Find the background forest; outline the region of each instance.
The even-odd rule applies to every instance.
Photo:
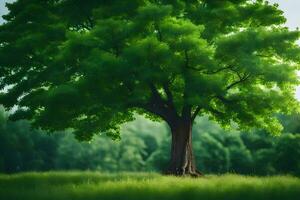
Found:
[[[121,131],[122,141],[113,141],[104,134],[96,137],[90,142],[78,142],[70,132],[63,132],[51,134],[38,130],[34,130],[30,128],[29,122],[25,121],[11,122],[7,120],[8,114],[0,107],[0,172],[5,173],[28,171],[69,170],[97,170],[107,172],[132,171],[162,171],[167,166],[169,159],[170,135],[167,126],[163,124],[152,122],[140,116],[134,121],[123,126]],[[198,168],[205,173],[222,173],[227,172],[243,174],[260,175],[287,174],[300,175],[300,128],[299,124],[300,116],[279,116],[285,128],[283,134],[277,137],[271,136],[260,130],[255,130],[244,132],[225,130],[216,124],[211,122],[205,117],[197,119],[193,133],[194,140],[193,145]]]

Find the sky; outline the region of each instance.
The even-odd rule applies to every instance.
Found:
[[[8,2],[12,2],[15,0],[0,0],[0,24],[3,23],[2,15],[6,14],[7,12],[7,8],[6,10],[5,3]]]
[[[280,9],[284,11],[284,14],[287,19],[287,23],[286,24],[291,30],[295,30],[298,26],[300,29],[300,0],[269,0],[270,3],[275,3],[279,4]],[[15,0],[0,0],[0,16],[4,15],[5,14],[7,13],[7,9],[5,7],[5,3],[8,2],[12,2]],[[300,100],[300,86],[299,86],[296,93],[297,98]],[[1,16],[0,18],[0,24],[3,23],[3,20]]]

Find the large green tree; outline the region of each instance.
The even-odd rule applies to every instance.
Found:
[[[295,42],[299,37],[299,31],[290,31],[283,26],[285,19],[277,5],[271,5],[265,0],[144,0],[43,0],[20,0],[7,5],[10,12],[5,17],[6,23],[0,26],[0,85],[2,89],[0,101],[7,109],[15,107],[11,120],[30,119],[35,126],[52,131],[71,128],[79,140],[90,140],[94,134],[104,132],[113,138],[119,138],[119,124],[133,120],[135,113],[143,114],[154,120],[164,120],[169,125],[172,135],[171,158],[167,173],[179,175],[198,175],[193,159],[191,130],[195,117],[207,114],[214,120],[225,126],[235,122],[240,128],[259,127],[275,134],[281,131],[281,126],[274,116],[275,113],[288,113],[299,109],[298,104],[294,97],[295,88],[298,82],[297,76],[300,60],[300,51]]]

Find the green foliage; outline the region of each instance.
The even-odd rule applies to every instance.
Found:
[[[29,173],[13,175],[0,175],[0,196],[5,199],[28,200],[26,199],[47,200],[53,199],[62,200],[79,200],[83,199],[87,200],[104,199],[111,200],[115,199],[134,200],[144,200],[157,199],[168,200],[187,199],[194,200],[198,199],[221,200],[240,200],[242,196],[244,200],[250,200],[254,199],[261,200],[295,200],[300,194],[300,179],[289,176],[261,177],[251,177],[234,175],[214,176],[208,176],[199,179],[171,177],[162,176],[157,174],[133,173],[126,173],[108,174],[92,172],[53,172],[49,173]]]
[[[224,172],[228,171],[229,165],[229,154],[228,149],[224,148],[224,146],[218,141],[207,133],[203,133],[198,142],[194,142],[195,150],[197,152],[196,157],[197,164],[200,168],[199,169],[204,171],[207,172],[224,173]]]
[[[0,86],[1,92],[0,101],[8,110],[17,104],[17,110],[10,116],[13,120],[28,119],[37,127],[52,131],[71,129],[79,140],[91,140],[94,134],[105,133],[117,141],[120,137],[120,125],[133,120],[135,113],[142,113],[154,120],[161,119],[170,122],[169,114],[181,116],[188,111],[188,116],[197,115],[208,115],[214,120],[225,126],[234,121],[242,130],[254,127],[262,128],[273,134],[279,134],[283,128],[274,115],[278,113],[290,113],[299,110],[299,104],[294,97],[295,88],[298,83],[296,73],[299,68],[300,58],[300,49],[295,43],[299,38],[299,31],[288,31],[284,26],[285,18],[277,5],[272,5],[264,0],[251,1],[247,0],[202,0],[198,1],[140,0],[105,1],[55,0],[19,0],[8,5],[9,13],[5,16],[6,22],[0,26]]]
[[[22,171],[34,171],[32,170],[44,171],[52,169],[55,169],[55,160],[57,156],[56,153],[61,136],[60,134],[53,134],[51,137],[44,132],[36,130],[32,130],[29,123],[25,121],[20,121],[15,123],[7,121],[7,117],[4,117],[3,121],[0,121],[0,171],[8,173]],[[6,115],[1,106],[0,109],[1,117]]]
[[[276,170],[274,164],[274,158],[276,158],[276,150],[272,149],[274,148],[271,148],[267,149],[260,149],[253,153],[254,164],[253,168],[255,172],[253,173],[260,175],[271,174],[275,174],[276,172]]]
[[[299,175],[300,173],[299,167],[300,165],[300,159],[299,161],[300,155],[300,135],[284,135],[282,139],[278,141],[278,143],[276,147],[276,152],[278,152],[278,154],[275,159],[275,165],[278,170],[283,173],[293,172],[295,174]],[[291,159],[290,155],[293,155]]]

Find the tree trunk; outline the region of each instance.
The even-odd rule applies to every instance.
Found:
[[[179,176],[187,175],[196,177],[202,175],[196,168],[193,154],[192,143],[192,122],[188,121],[179,122],[171,126],[172,139],[171,152],[171,158],[169,167],[167,171],[167,174]]]

